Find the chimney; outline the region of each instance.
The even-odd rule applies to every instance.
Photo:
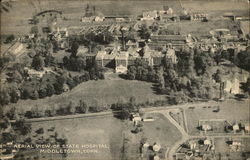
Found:
[[[122,29],[122,45],[124,51],[125,49],[125,44],[124,35],[124,31]]]

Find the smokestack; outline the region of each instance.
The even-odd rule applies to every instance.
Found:
[[[122,29],[122,45],[124,51],[125,49],[125,44],[124,35],[124,31]]]

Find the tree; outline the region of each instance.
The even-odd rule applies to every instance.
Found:
[[[193,49],[187,48],[185,48],[179,53],[178,58],[178,65],[177,63],[178,71],[179,75],[181,76],[186,75],[184,76],[189,76],[191,77],[195,75],[194,66],[194,53]]]
[[[12,103],[16,103],[19,99],[20,98],[20,94],[19,90],[13,88],[12,90],[11,88],[10,94],[9,94],[11,98],[10,100]]]
[[[161,68],[158,70],[157,77],[157,82],[158,80],[160,90],[164,89],[165,87],[165,80],[163,74],[163,68]]]
[[[77,71],[81,71],[82,70],[86,67],[86,63],[85,59],[84,59],[80,57],[78,59],[77,57],[76,63],[77,67],[76,68]]]
[[[250,95],[250,78],[249,76],[246,83],[241,83],[241,88],[242,90]]]
[[[45,56],[44,63],[46,67],[50,66],[51,64],[52,63],[53,63],[54,58],[53,55],[52,57],[50,53],[49,55]]]
[[[53,52],[55,53],[59,50],[59,46],[57,41],[56,40],[52,40]]]
[[[246,47],[248,48],[244,51],[239,52],[237,55],[238,60],[239,62],[238,61],[238,66],[243,69],[247,69],[245,70],[250,71],[250,47]]]
[[[15,129],[19,132],[20,132],[21,135],[26,135],[31,132],[31,125],[24,122],[26,121],[23,119],[19,119],[21,120],[16,121],[13,125]]]
[[[114,39],[114,38],[110,32],[107,31],[103,33],[102,32],[101,37],[102,37],[101,44],[107,44],[111,43]]]
[[[140,29],[139,32],[139,36],[143,39],[149,39],[151,34],[150,30],[149,29],[146,24],[143,24]]]
[[[127,43],[129,40],[135,41],[133,40],[137,39],[135,37],[135,32],[134,32],[128,31],[130,32],[125,32],[124,34],[124,38]]]
[[[64,90],[63,91],[63,86],[65,82],[65,78],[61,75],[59,76],[57,76],[56,79],[57,79],[55,83],[53,84],[54,88],[56,94],[59,94],[63,92]]]
[[[15,38],[16,37],[12,34],[10,35],[8,35],[5,40],[5,43],[11,43]]]
[[[21,98],[23,99],[27,99],[31,96],[30,95],[29,91],[25,88],[21,91]]]
[[[135,106],[136,104],[136,97],[132,96],[133,97],[130,97],[129,101],[131,106]]]
[[[47,84],[46,90],[47,94],[47,96],[52,96],[55,92],[54,86],[50,84]]]
[[[29,99],[30,98],[34,100],[38,99],[39,98],[39,94],[38,94],[37,90],[35,90],[28,95],[30,95]]]
[[[124,103],[120,103],[118,102],[115,107],[117,109],[114,109],[118,111],[115,115],[116,117],[122,120],[126,120],[126,119],[130,118],[130,112],[129,105],[128,105]]]
[[[147,80],[151,82],[156,82],[157,78],[157,75],[155,70],[153,69],[155,68],[149,67],[148,69]]]
[[[32,62],[31,66],[36,70],[40,71],[43,70],[44,65],[44,61],[43,60],[38,53],[37,55],[35,55],[32,61]]]
[[[38,34],[38,27],[37,26],[33,26],[32,28],[31,26],[31,29],[30,33],[34,34]]]
[[[75,108],[71,100],[67,106],[66,110],[66,114],[74,114],[75,112]]]
[[[0,105],[6,105],[10,103],[10,100],[11,98],[9,94],[6,89],[2,90],[1,88],[0,93]]]
[[[220,63],[222,58],[220,53],[217,53],[214,57],[214,59],[217,65],[219,65],[219,63]]]
[[[221,58],[228,60],[230,59],[230,54],[227,50],[223,50],[221,53]]]
[[[42,88],[38,91],[39,97],[39,98],[43,98],[47,96],[47,92],[46,88]]]
[[[136,67],[134,66],[130,66],[127,72],[127,75],[128,79],[133,80],[136,78]]]
[[[218,68],[216,72],[213,76],[214,76],[214,80],[218,83],[220,83],[222,80],[221,76],[221,72]]]
[[[206,59],[205,55],[199,54],[201,55],[196,55],[195,59],[194,60],[195,64],[195,68],[198,75],[203,75],[205,72],[208,65],[206,61]]]
[[[77,41],[73,41],[72,45],[71,46],[71,54],[72,52],[71,56],[73,57],[76,57],[77,56],[77,52],[79,47],[79,45]]]
[[[79,103],[79,107],[78,112],[81,113],[87,113],[88,111],[88,107],[86,103],[82,100],[80,100]]]

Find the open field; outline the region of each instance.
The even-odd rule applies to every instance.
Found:
[[[84,82],[80,84],[71,90],[60,95],[54,95],[51,97],[47,97],[43,99],[33,100],[21,100],[17,102],[19,103],[13,104],[8,105],[10,106],[14,106],[18,109],[22,109],[24,111],[30,110],[32,107],[36,106],[40,109],[44,109],[49,108],[53,106],[63,105],[63,106],[67,105],[71,101],[74,103],[79,103],[79,100],[84,100],[88,105],[93,105],[106,106],[104,105],[115,103],[119,101],[123,101],[127,102],[131,96],[135,96],[138,103],[149,101],[149,102],[157,100],[164,100],[166,96],[162,95],[157,95],[152,91],[153,84],[151,83],[139,81],[121,80],[99,80],[97,81],[92,81]]]
[[[157,113],[149,113],[151,114],[146,114],[145,117],[152,117],[156,120],[155,121],[149,122],[144,122],[143,125],[143,131],[144,135],[147,139],[147,142],[151,144],[155,143],[156,142],[162,146],[163,147],[171,147],[177,140],[181,138],[181,134],[178,130],[164,115]]]
[[[198,128],[197,130],[198,125],[198,121],[202,119],[224,119],[232,123],[236,121],[238,122],[243,121],[241,122],[247,121],[249,122],[250,109],[249,108],[249,101],[225,101],[217,104],[220,106],[220,111],[218,112],[213,112],[213,106],[210,106],[210,108],[197,108],[199,107],[192,109],[186,109],[185,111],[187,119],[187,123],[190,135],[191,134],[198,134],[199,132]]]
[[[60,120],[49,122],[51,123],[45,122],[38,122],[32,123],[32,132],[33,132],[40,128],[44,128],[44,132],[43,137],[49,137],[49,132],[46,130],[52,127],[55,127],[55,131],[60,135],[63,135],[68,140],[67,144],[72,144],[70,145],[76,144],[80,146],[79,148],[82,149],[81,146],[84,145],[102,144],[107,146],[109,148],[82,148],[95,151],[96,149],[97,153],[74,153],[68,154],[68,159],[80,159],[80,157],[85,159],[94,160],[99,159],[97,160],[106,159],[119,159],[120,150],[122,146],[122,139],[123,123],[111,116],[106,117],[92,117],[67,120]],[[78,148],[72,148],[76,150]]]
[[[226,142],[230,139],[228,138],[215,138],[215,143],[216,153],[220,153],[222,157],[227,157],[234,160],[240,160],[248,158],[247,156],[243,156],[242,152],[249,152],[250,150],[250,138],[238,138],[238,140],[240,140],[242,144],[242,148],[238,151],[235,152],[231,150],[229,145]],[[248,155],[249,157],[249,154]]]
[[[232,12],[233,11],[248,10],[247,2],[245,1],[232,1],[228,0],[224,1],[211,1],[201,0],[193,1],[191,2],[186,0],[182,0],[182,5],[185,9],[193,11],[211,12],[218,11],[224,11],[224,12],[228,11]]]
[[[237,24],[232,22],[233,21],[227,20],[214,20],[212,21],[205,22],[195,21],[184,21],[180,23],[173,23],[167,26],[168,29],[170,30],[174,30],[178,28],[179,29],[181,34],[190,34],[194,36],[205,36],[210,35],[209,31],[220,28],[231,29],[234,27],[232,26],[237,26]]]
[[[69,19],[75,19],[75,23],[78,24],[80,19],[84,14],[84,8],[89,4],[95,5],[97,13],[98,11],[105,15],[137,15],[141,14],[144,10],[162,10],[162,7],[165,5],[173,8],[176,13],[182,12],[180,3],[178,0],[156,1],[148,1],[150,0],[143,1],[139,0],[113,1],[100,1],[70,0],[71,1],[61,0],[47,0],[43,1],[37,0],[21,0],[11,3],[12,6],[10,7],[8,12],[4,12],[1,16],[1,34],[12,34],[21,35],[29,33],[31,25],[28,24],[28,19],[34,15],[42,11],[47,10],[54,9],[63,11],[63,16]],[[239,12],[248,10],[248,4],[245,2],[221,1],[223,2],[209,1],[182,1],[182,7],[186,8],[187,10],[192,12],[201,11],[214,13],[215,11],[224,12],[229,12],[235,11]],[[74,23],[70,23],[70,25],[74,26]]]

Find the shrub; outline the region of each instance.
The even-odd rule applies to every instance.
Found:
[[[40,128],[34,132],[38,133],[36,134],[43,134],[44,133],[44,129],[42,128]]]
[[[5,43],[11,43],[15,38],[13,34],[12,34],[8,36],[7,36],[5,40]]]

